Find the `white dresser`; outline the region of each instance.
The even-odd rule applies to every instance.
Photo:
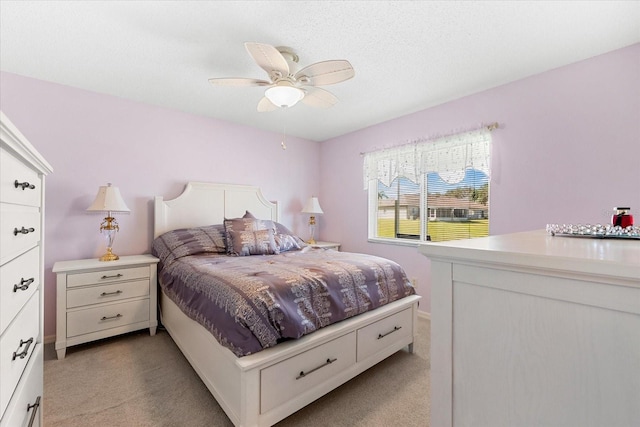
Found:
[[[64,359],[67,347],[149,327],[151,335],[155,335],[157,326],[157,268],[158,258],[151,255],[135,255],[133,256],[122,256],[117,261],[100,261],[96,259],[90,259],[55,262],[53,269],[57,276],[57,323],[55,348],[59,359]]]
[[[45,176],[53,171],[51,167],[16,128],[4,114],[0,112],[0,330],[0,427],[29,426],[40,426],[42,422],[43,364],[43,285]]]
[[[432,287],[431,342],[431,425],[440,427],[461,426],[581,426],[640,426],[640,241],[549,236],[543,230],[453,242],[423,245],[419,251],[431,259]]]

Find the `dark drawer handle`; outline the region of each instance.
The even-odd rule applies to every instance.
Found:
[[[118,314],[114,316],[108,316],[110,317],[104,316],[99,320],[103,321],[115,319],[123,317],[123,315],[122,314]]]
[[[16,236],[19,234],[27,234],[31,232],[34,232],[35,230],[33,227],[29,228],[21,227],[21,229],[14,228],[13,234]]]
[[[17,353],[17,351],[13,353],[12,361],[19,357],[19,358],[23,359],[28,353],[29,348],[32,343],[33,343],[34,339],[33,337],[26,341],[20,340],[20,346],[19,344],[18,351],[23,345],[27,344],[25,350],[20,353]]]
[[[123,275],[121,274],[118,274],[114,275],[104,275],[100,278],[102,279],[117,278],[123,277]]]
[[[20,284],[14,284],[13,291],[14,293],[20,290],[24,291],[28,289],[30,285],[34,282],[35,278],[31,278],[26,280],[23,278],[21,278]]]
[[[24,190],[28,188],[29,189],[35,189],[35,185],[31,184],[28,182],[20,182],[17,180],[15,180],[14,184],[15,188],[17,188],[21,187],[23,191]]]
[[[124,291],[118,290],[117,291],[111,292],[104,292],[100,294],[101,297],[108,296],[114,296],[122,293]]]
[[[332,359],[328,358],[325,363],[321,365],[306,372],[302,371],[300,373],[296,378],[296,380],[303,378],[311,373],[331,364],[337,360],[336,358]]]
[[[37,412],[40,406],[40,404],[41,396],[38,396],[34,404],[33,405],[29,404],[28,403],[27,412],[33,409],[28,426],[29,427],[33,427],[36,417]]]
[[[381,339],[388,335],[401,329],[401,327],[395,326],[394,325],[394,329],[384,334],[379,334],[377,339]]]

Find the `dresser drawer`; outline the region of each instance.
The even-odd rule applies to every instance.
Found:
[[[141,322],[149,322],[150,318],[150,311],[149,298],[140,300],[131,301],[115,304],[104,305],[92,308],[67,312],[67,337],[72,337],[136,323]]]
[[[39,305],[39,292],[31,298],[19,313],[0,338],[0,376],[2,379],[0,386],[0,410],[4,411],[32,353],[36,347],[36,343],[39,339],[40,314]]]
[[[412,322],[413,310],[409,308],[402,311],[382,319],[357,331],[357,360],[359,362],[387,347],[394,342],[399,342],[412,336]]]
[[[40,207],[41,203],[41,198],[42,182],[40,177],[37,172],[27,166],[3,148],[0,148],[0,202]],[[18,181],[18,187],[14,184]]]
[[[127,282],[115,283],[107,285],[86,287],[87,288],[75,288],[67,291],[67,308],[71,308],[121,300],[136,297],[149,296],[149,279],[144,279],[131,282]]]
[[[0,334],[4,331],[11,321],[33,294],[37,291],[40,280],[39,274],[40,258],[40,254],[39,247],[35,247],[23,255],[15,259],[0,267]]]
[[[99,271],[70,274],[67,277],[67,286],[68,288],[80,286],[107,283],[126,281],[137,279],[149,278],[149,267],[147,266],[141,267],[124,268],[105,270],[104,268]]]
[[[8,405],[0,423],[0,427],[27,427],[33,415],[34,418],[33,427],[41,427],[43,394],[43,348],[41,344],[37,344],[20,381]]]
[[[331,377],[355,364],[355,351],[356,339],[355,332],[350,333],[269,367],[261,370],[261,381],[260,412],[264,413],[319,385]]]
[[[37,245],[40,239],[40,213],[38,208],[25,207],[3,203],[0,203],[0,257],[4,263],[8,260]]]

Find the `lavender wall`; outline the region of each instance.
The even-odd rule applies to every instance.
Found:
[[[55,261],[99,257],[104,251],[104,242],[97,230],[104,215],[85,212],[95,197],[98,187],[110,182],[119,187],[131,213],[117,216],[121,231],[114,242],[114,252],[120,255],[148,253],[152,237],[152,201],[155,194],[173,198],[180,194],[186,181],[202,181],[257,185],[262,188],[266,198],[280,202],[281,222],[303,236],[307,234],[306,219],[300,213],[307,198],[319,192],[319,143],[287,137],[287,150],[281,150],[280,143],[281,135],[207,118],[195,116],[2,72],[0,76],[0,108],[54,168],[54,173],[47,178],[46,208],[45,289],[45,336],[55,335],[55,276],[51,271]]]
[[[493,133],[493,171],[490,197],[492,234],[538,229],[552,222],[606,222],[610,208],[622,204],[634,206],[640,218],[640,43],[636,45],[518,81],[321,143],[290,138],[286,152],[279,148],[279,135],[212,119],[195,116],[6,73],[0,73],[0,107],[55,169],[47,181],[45,281],[45,336],[55,334],[55,278],[50,270],[57,260],[97,257],[105,248],[97,230],[102,217],[85,213],[99,186],[111,181],[120,188],[132,214],[118,216],[121,228],[113,250],[122,255],[148,252],[152,235],[152,197],[159,194],[171,199],[180,193],[186,181],[209,181],[261,185],[268,199],[280,201],[281,221],[303,236],[308,232],[300,211],[308,195],[318,194],[325,214],[319,218],[319,236],[324,240],[341,241],[343,250],[370,253],[397,260],[418,283],[419,292],[424,298],[420,309],[430,313],[430,263],[412,247],[367,243],[367,194],[362,188],[362,152],[395,145],[414,138],[437,135],[496,121],[502,127]]]
[[[640,43],[635,45],[508,84],[324,142],[321,149],[321,187],[320,198],[325,215],[321,219],[320,232],[324,239],[342,242],[342,250],[377,254],[401,263],[410,277],[417,277],[419,292],[424,298],[419,309],[430,312],[430,263],[413,248],[367,242],[367,192],[362,189],[362,152],[399,144],[418,137],[445,134],[497,121],[501,128],[493,132],[493,163],[490,193],[490,233],[498,234],[544,228],[547,223],[607,223],[611,207],[623,205],[635,207],[636,217],[640,222]]]

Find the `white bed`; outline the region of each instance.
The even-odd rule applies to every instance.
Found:
[[[164,293],[160,292],[161,321],[175,342],[233,423],[241,427],[271,426],[406,346],[411,353],[416,334],[418,295],[412,295],[358,316],[324,328],[295,341],[290,341],[245,357],[236,357],[231,351],[219,344],[205,328],[185,315]],[[170,230],[223,223],[224,218],[242,217],[247,210],[259,218],[278,221],[278,205],[266,200],[258,187],[196,182],[189,182],[181,195],[171,201],[159,196],[155,198],[154,238]]]

